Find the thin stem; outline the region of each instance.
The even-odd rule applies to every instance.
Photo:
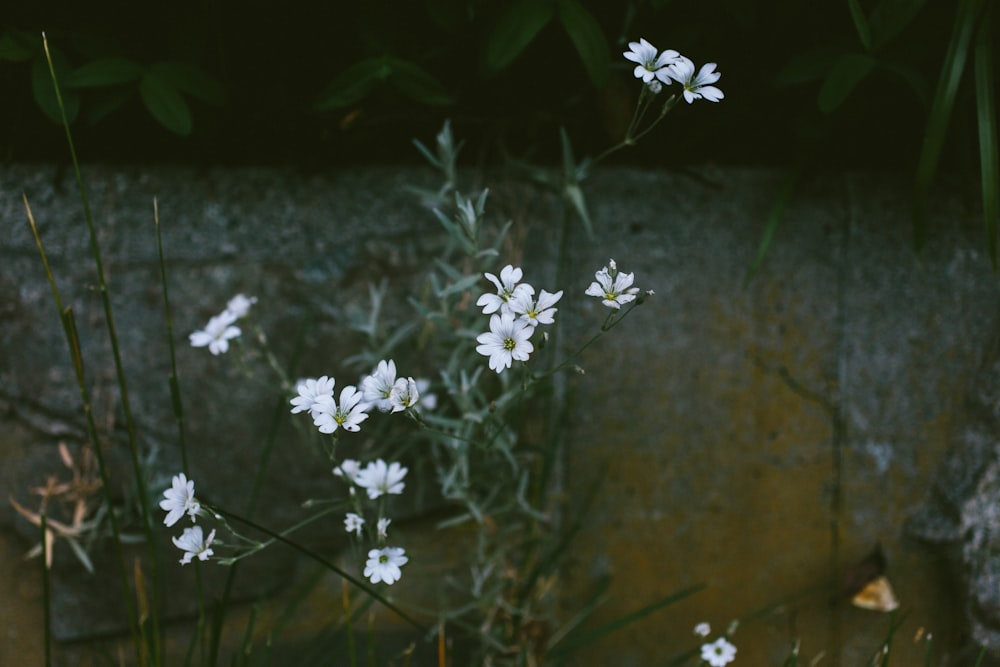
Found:
[[[49,568],[50,556],[47,535],[48,531],[46,515],[43,511],[40,515],[40,522],[41,542],[43,550],[43,555],[41,562],[43,593],[44,652],[44,661],[45,667],[51,667],[51,642],[52,638],[51,629],[50,588]]]

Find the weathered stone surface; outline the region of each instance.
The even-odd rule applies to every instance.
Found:
[[[576,234],[570,246],[559,317],[567,350],[597,329],[605,312],[581,292],[610,256],[657,295],[579,360],[588,373],[564,380],[573,405],[563,491],[578,500],[599,473],[608,475],[560,580],[567,619],[580,609],[597,575],[613,574],[612,595],[597,620],[611,620],[698,580],[711,583],[706,592],[621,630],[590,651],[591,664],[656,665],[696,644],[689,629],[704,619],[720,631],[728,621],[780,601],[776,611],[745,623],[735,638],[745,664],[780,664],[791,640],[800,638],[805,662],[824,652],[830,664],[860,665],[886,635],[887,619],[829,600],[828,588],[803,596],[881,541],[890,560],[889,575],[910,615],[893,650],[900,664],[922,664],[923,647],[908,640],[920,625],[934,633],[941,655],[954,656],[963,644],[960,604],[937,557],[903,535],[902,522],[925,496],[937,465],[969,416],[966,397],[986,367],[1000,326],[1000,286],[981,253],[980,219],[953,190],[943,189],[932,202],[929,248],[919,257],[911,247],[906,180],[882,175],[832,175],[803,187],[791,205],[761,273],[747,288],[743,284],[781,176],[757,170],[703,168],[689,175],[612,169],[596,173],[586,187],[598,241]],[[273,413],[282,418],[258,517],[269,525],[286,525],[305,498],[331,496],[329,469],[295,435],[263,359],[250,359],[251,382],[233,363],[185,346],[187,333],[201,326],[236,291],[259,296],[255,314],[283,361],[290,357],[299,328],[308,319],[307,344],[294,374],[338,373],[355,340],[343,318],[365,303],[367,283],[387,275],[393,290],[436,251],[437,223],[401,186],[434,186],[427,171],[391,169],[306,175],[285,170],[86,169],[143,449],[159,473],[149,484],[161,489],[180,463],[166,380],[168,368],[151,201],[159,197],[193,477],[211,479],[208,501],[241,508]],[[58,440],[80,442],[83,428],[71,368],[17,192],[27,192],[66,302],[75,308],[102,433],[112,433],[116,469],[127,471],[121,415],[83,223],[70,174],[35,166],[0,170],[0,216],[12,232],[0,240],[2,304],[0,387],[5,429],[0,454],[0,494],[29,504],[26,488],[62,471],[53,447]],[[557,251],[558,209],[551,199],[508,183],[493,184],[489,212],[515,223],[510,256],[548,288]],[[980,464],[959,482],[940,482],[956,510],[952,524],[974,555],[995,541],[993,442],[982,433]],[[246,596],[281,584],[291,567],[278,562],[247,578]],[[967,582],[988,592],[997,565],[966,555]],[[63,601],[61,637],[74,637],[110,628],[85,622]],[[306,534],[309,543],[335,550],[342,531],[334,520]],[[34,539],[34,529],[0,505],[0,523]],[[996,632],[995,598],[982,595],[981,627]],[[412,578],[432,577],[436,566],[411,558]],[[59,585],[69,591],[82,577],[66,576]],[[176,567],[170,584],[191,580]],[[73,565],[66,550],[56,560]]]

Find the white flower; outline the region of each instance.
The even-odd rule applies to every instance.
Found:
[[[362,527],[365,523],[365,519],[355,513],[347,513],[344,521],[346,532],[355,532],[360,538]]]
[[[737,650],[735,646],[729,642],[725,637],[721,637],[714,642],[703,644],[701,647],[701,659],[713,667],[723,667],[729,663],[734,661]]]
[[[712,102],[717,102],[724,98],[723,92],[718,88],[712,85],[719,80],[721,74],[715,71],[716,63],[708,63],[701,67],[696,76],[694,62],[681,55],[678,60],[670,66],[670,76],[684,87],[683,97],[690,104],[696,99],[702,98]]]
[[[370,375],[365,377],[360,385],[364,401],[384,412],[389,412],[392,408],[390,396],[396,381],[396,367],[393,360],[383,360],[378,363],[376,370]]]
[[[419,400],[419,392],[416,381],[411,377],[405,379],[401,378],[395,382],[390,395],[390,402],[392,406],[392,412],[399,412],[416,406]]]
[[[361,403],[362,395],[353,385],[348,385],[341,391],[339,405],[332,400],[320,404],[317,410],[313,412],[314,424],[322,433],[331,434],[341,427],[348,431],[355,432],[360,430],[360,423],[367,419],[368,415],[364,410],[365,405]]]
[[[207,345],[211,354],[216,355],[227,352],[229,345],[228,341],[241,335],[241,329],[233,325],[237,318],[230,312],[225,309],[222,313],[210,319],[204,330],[197,331],[189,335],[190,344],[194,347],[203,347]]]
[[[368,558],[364,572],[364,576],[368,577],[373,585],[383,581],[387,584],[392,584],[401,578],[401,566],[408,562],[408,558],[404,555],[405,551],[401,548],[385,547],[381,549],[373,549],[368,552]]]
[[[665,84],[670,84],[669,67],[680,57],[677,51],[669,49],[658,55],[657,49],[642,37],[639,42],[629,42],[630,51],[624,52],[623,56],[628,60],[637,63],[633,72],[635,77],[641,79],[648,85],[655,79]],[[657,89],[652,92],[659,92]]]
[[[216,531],[212,530],[207,539],[204,539],[202,528],[198,526],[185,528],[181,538],[173,537],[172,540],[175,546],[185,551],[185,554],[179,562],[183,565],[191,562],[193,556],[197,556],[199,560],[206,561],[214,553],[210,546],[214,540]]]
[[[227,302],[226,310],[238,319],[245,317],[248,313],[251,306],[257,302],[257,297],[247,297],[241,293],[235,296]]]
[[[370,499],[375,499],[384,494],[401,494],[405,486],[403,480],[408,470],[397,462],[387,465],[383,459],[377,459],[356,475],[354,481],[357,485],[366,489]]]
[[[174,525],[186,512],[194,522],[200,509],[200,504],[196,499],[194,493],[194,481],[187,479],[185,473],[181,473],[172,477],[172,488],[164,490],[164,498],[160,503],[160,507],[168,513],[164,520],[164,524],[169,527]]]
[[[499,278],[493,274],[485,273],[485,277],[497,287],[497,294],[482,294],[475,305],[483,307],[483,314],[492,314],[499,310],[502,314],[511,312],[509,303],[517,294],[525,292],[529,294],[534,294],[534,288],[528,283],[518,284],[522,277],[522,269],[507,265],[501,270]]]
[[[603,305],[613,309],[620,309],[621,305],[635,300],[639,289],[631,286],[634,280],[633,273],[626,274],[618,272],[615,262],[611,260],[608,267],[603,268],[595,273],[596,282],[591,283],[585,294],[602,299]]]
[[[555,312],[559,309],[553,307],[561,298],[563,294],[562,289],[554,294],[542,289],[537,299],[533,299],[533,295],[525,293],[518,294],[511,302],[511,310],[520,317],[517,317],[532,327],[542,324],[553,324]]]
[[[292,414],[308,411],[315,417],[318,413],[325,412],[333,401],[335,379],[324,375],[317,379],[307,379],[299,381],[297,385],[298,396],[291,399]]]
[[[654,79],[654,80],[647,82],[646,86],[653,95],[659,94],[662,90],[662,83],[658,80]]]
[[[385,518],[380,518],[377,522],[377,531],[378,537],[383,539],[387,537],[387,529],[389,524],[391,523],[391,519]]]
[[[711,632],[711,628],[709,622],[701,622],[696,625],[693,630],[694,634],[700,637],[704,637],[708,636]]]
[[[346,477],[350,482],[355,482],[361,470],[361,466],[359,461],[352,459],[346,459],[333,468],[333,474],[340,477]]]
[[[435,393],[427,393],[431,386],[431,382],[424,378],[418,378],[416,381],[416,385],[420,396],[419,401],[419,407],[428,410],[434,410],[437,405],[437,397]]]
[[[484,333],[476,337],[479,344],[476,349],[482,355],[489,356],[489,368],[500,374],[505,368],[511,367],[513,360],[527,361],[534,347],[528,340],[534,331],[532,327],[522,320],[514,318],[513,314],[505,314],[501,315],[493,314],[490,321],[490,332]]]

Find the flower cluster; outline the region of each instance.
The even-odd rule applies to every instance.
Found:
[[[640,79],[654,95],[662,90],[662,86],[677,82],[683,87],[683,96],[689,104],[699,98],[714,102],[724,99],[724,93],[714,85],[722,75],[715,70],[717,63],[706,63],[696,73],[693,61],[674,50],[668,49],[661,53],[648,41],[641,38],[639,42],[629,42],[630,50],[623,53],[624,58],[636,64],[633,72],[635,77]]]
[[[734,661],[737,649],[725,636],[721,636],[714,641],[702,644],[700,648],[700,657],[703,662],[713,667],[722,667]],[[701,622],[694,627],[694,634],[700,637],[707,637],[711,632],[711,626],[706,622]]]
[[[527,283],[520,282],[523,276],[522,269],[507,265],[501,271],[499,277],[490,273],[483,274],[498,289],[495,294],[487,293],[480,296],[477,303],[490,318],[490,331],[477,336],[477,352],[489,358],[489,368],[499,373],[511,366],[513,361],[527,361],[534,348],[529,340],[539,324],[552,324],[557,310],[554,306],[562,298],[563,290],[551,294],[543,289],[535,297],[535,288]]]
[[[387,463],[380,458],[364,467],[358,460],[346,459],[333,468],[333,473],[349,483],[365,489],[370,500],[375,500],[387,494],[397,495],[402,493],[405,485],[403,481],[408,471],[397,462]],[[379,517],[376,523],[376,539],[379,547],[369,550],[364,573],[374,585],[381,582],[391,585],[401,578],[401,566],[408,562],[404,548],[386,546],[387,530],[392,520],[382,515],[382,506],[379,505]],[[349,512],[345,515],[344,524],[346,531],[360,537],[366,521],[361,514],[360,503],[352,487],[351,497],[355,502],[355,512]]]
[[[396,378],[396,367],[393,360],[381,360],[372,374],[365,376],[360,383],[360,389],[353,385],[346,385],[341,391],[339,401],[334,397],[335,379],[328,376],[301,380],[296,387],[298,394],[291,399],[292,413],[308,412],[321,433],[331,434],[341,428],[355,433],[360,430],[360,424],[369,417],[369,413],[374,407],[380,411],[393,413],[417,409],[419,404],[431,409],[436,401],[432,394],[421,400],[420,386],[428,387],[426,381],[416,380],[412,377]]]
[[[194,481],[187,479],[183,472],[172,477],[172,486],[164,491],[159,507],[168,512],[163,522],[168,527],[172,526],[186,514],[195,522],[201,510],[201,505],[194,495]],[[185,527],[182,536],[171,538],[174,544],[185,553],[179,562],[183,565],[189,563],[195,557],[204,562],[215,553],[211,547],[215,539],[216,531],[212,530],[206,539],[202,526]]]
[[[236,321],[248,315],[250,307],[257,302],[257,297],[247,297],[242,294],[238,294],[227,302],[227,307],[220,313],[210,319],[205,329],[193,332],[188,336],[192,347],[203,347],[208,346],[210,352],[214,355],[222,354],[228,351],[229,345],[229,340],[239,337],[243,331],[235,325]]]

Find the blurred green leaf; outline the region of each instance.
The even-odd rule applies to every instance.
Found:
[[[825,113],[830,113],[837,109],[849,96],[861,81],[865,79],[877,63],[872,57],[864,54],[844,54],[838,58],[828,73],[820,89],[817,100],[820,109]]]
[[[10,31],[6,31],[0,37],[0,61],[19,62],[23,62],[30,59],[35,51],[32,47],[30,42],[24,39],[23,35]]]
[[[535,37],[552,19],[555,13],[553,0],[519,0],[510,6],[497,22],[487,38],[483,58],[483,67],[487,76],[495,74],[508,66],[519,56]]]
[[[995,76],[993,66],[992,27],[990,20],[991,6],[987,12],[987,18],[980,23],[979,27],[974,59],[982,192],[984,219],[988,252],[995,271],[998,265],[998,224],[1000,224],[1000,164],[998,164],[997,111],[995,93]]]
[[[87,103],[83,110],[84,117],[87,123],[92,125],[97,123],[108,115],[124,105],[137,91],[132,87],[114,87],[98,90],[88,96]]]
[[[918,70],[913,67],[889,61],[884,60],[879,62],[879,67],[884,70],[896,76],[907,84],[913,91],[920,104],[921,108],[926,112],[930,105],[930,93],[928,84],[924,77]]]
[[[916,171],[914,193],[912,204],[914,220],[914,242],[919,251],[924,245],[926,228],[925,207],[927,192],[935,174],[940,155],[947,133],[948,125],[970,46],[976,19],[982,0],[960,0],[951,37],[946,52],[925,131],[923,144]]]
[[[609,75],[610,53],[603,30],[594,16],[575,0],[557,0],[558,18],[570,37],[593,85],[598,88],[604,87]]]
[[[179,91],[211,105],[221,105],[225,100],[225,92],[222,83],[199,66],[185,61],[165,61],[153,63],[148,70]]]
[[[826,76],[836,60],[843,52],[828,47],[824,47],[797,54],[790,59],[777,75],[774,80],[776,85],[793,85],[818,80]]]
[[[379,82],[388,78],[391,73],[391,67],[386,58],[380,57],[369,59],[356,63],[345,70],[332,81],[320,94],[314,106],[316,110],[334,110],[343,108],[356,103],[365,97]]]
[[[454,103],[455,99],[438,79],[416,64],[406,60],[393,58],[388,61],[391,69],[390,81],[394,87],[409,98],[424,104],[436,106],[448,105]]]
[[[45,115],[54,122],[61,125],[63,121],[48,64],[45,57],[44,51],[38,51],[32,62],[31,69],[31,82],[34,99]],[[67,58],[58,49],[50,48],[53,70],[60,86],[67,122],[71,123],[75,120],[80,108],[80,99],[78,94],[71,90],[67,90],[64,83],[71,75],[72,68]]]
[[[872,50],[877,51],[906,27],[924,6],[927,0],[882,0],[874,6],[868,19],[871,34]]]
[[[136,81],[141,77],[143,69],[139,64],[129,58],[117,58],[113,57],[93,60],[75,69],[66,84],[68,87],[81,88],[111,86]]]
[[[858,0],[848,0],[848,4],[853,21],[860,40],[866,51],[871,51],[872,44],[871,33],[868,21]]]
[[[189,108],[182,95],[174,86],[151,71],[147,71],[142,77],[139,87],[140,96],[146,108],[157,121],[171,132],[183,136],[189,135],[193,127],[193,122]]]
[[[769,213],[767,223],[758,246],[756,255],[744,278],[744,288],[748,286],[759,270],[773,241],[776,232],[783,218],[784,209],[791,200],[793,196],[803,172],[801,167],[797,167],[786,174],[778,195],[773,203]]]

